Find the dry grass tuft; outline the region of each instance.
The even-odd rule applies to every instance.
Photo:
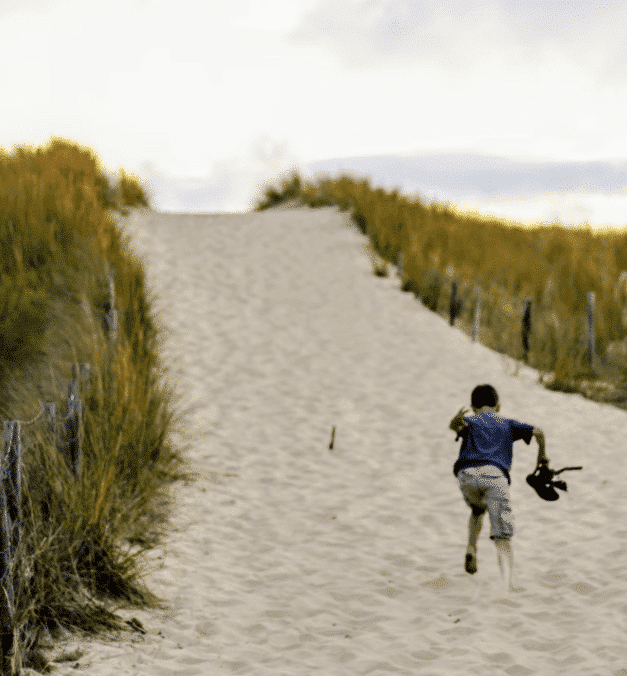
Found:
[[[45,672],[45,659],[40,649],[41,638],[69,631],[91,632],[130,629],[115,613],[122,606],[156,607],[163,603],[142,583],[144,552],[160,543],[168,526],[169,489],[175,481],[187,476],[183,449],[173,446],[172,436],[182,424],[184,413],[176,415],[177,397],[164,385],[167,372],[160,358],[160,345],[166,331],[153,312],[153,299],[147,296],[143,268],[131,254],[114,221],[114,215],[148,203],[137,181],[122,172],[119,185],[111,187],[92,152],[75,144],[55,139],[44,149],[18,148],[13,155],[0,154],[0,387],[0,412],[4,420],[32,420],[44,402],[56,403],[58,433],[52,439],[39,422],[22,426],[22,522],[11,571],[15,598],[14,631],[25,665]],[[68,462],[61,425],[73,364],[90,363],[90,377],[82,379],[79,396],[83,403],[83,451],[81,476],[76,477]],[[115,269],[115,305],[120,314],[116,341],[108,335],[104,312],[109,309],[108,270]]]
[[[354,224],[368,237],[374,274],[386,275],[386,263],[393,265],[399,253],[403,255],[402,289],[416,294],[428,308],[445,316],[449,313],[452,282],[458,283],[456,326],[471,334],[478,287],[482,292],[480,338],[488,347],[530,364],[544,374],[542,381],[547,387],[603,400],[624,401],[627,367],[627,232],[593,231],[590,227],[566,228],[554,225],[532,227],[458,212],[450,206],[426,205],[393,192],[372,188],[366,180],[358,181],[346,176],[307,183],[296,173],[279,187],[270,188],[255,209],[273,208],[287,200],[313,206],[333,204],[350,213]],[[590,363],[586,342],[586,301],[589,290],[595,292],[595,359]],[[525,298],[532,298],[532,325],[528,352],[522,346],[522,322]]]

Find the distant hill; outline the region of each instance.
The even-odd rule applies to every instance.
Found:
[[[425,202],[444,202],[455,204],[468,200],[489,205],[495,199],[528,199],[548,193],[569,199],[575,194],[627,196],[627,161],[543,162],[467,153],[438,153],[407,156],[381,155],[334,158],[298,164],[294,168],[303,176],[314,179],[317,174],[330,174],[333,178],[343,173],[368,179],[374,185],[390,189],[397,188],[407,195],[418,197]],[[140,171],[145,177],[141,184],[157,210],[180,212],[224,212],[247,211],[259,190],[264,188],[264,180],[272,183],[279,178],[279,171],[274,172],[268,167],[251,165],[234,160],[209,167],[205,176],[180,178],[159,169],[153,164],[147,162]],[[597,204],[581,206],[581,213],[571,214],[568,207],[548,209],[567,220],[583,221],[599,208]],[[606,221],[613,222],[617,217],[622,223],[623,208],[618,215],[603,216]]]
[[[409,156],[382,155],[328,159],[302,165],[301,170],[304,175],[327,173],[335,175],[345,172],[370,176],[374,183],[380,183],[388,187],[397,187],[408,193],[416,193],[444,195],[453,194],[457,197],[476,195],[511,197],[525,197],[540,193],[570,191],[574,190],[593,193],[623,193],[627,187],[627,161],[586,161],[542,162],[476,154],[441,153]]]

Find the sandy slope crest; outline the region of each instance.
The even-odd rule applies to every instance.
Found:
[[[136,214],[127,226],[159,297],[164,318],[174,329],[167,351],[184,404],[193,407],[188,429],[198,481],[179,488],[175,529],[164,551],[153,553],[149,586],[171,601],[171,612],[135,613],[149,633],[126,641],[78,641],[65,647],[85,650],[83,658],[59,666],[58,673],[165,675],[250,674],[257,676],[326,674],[489,675],[627,675],[627,510],[625,500],[625,413],[578,397],[542,390],[530,369],[513,378],[513,363],[473,343],[398,289],[396,279],[375,279],[363,250],[364,238],[333,209],[222,215]],[[486,525],[479,541],[479,572],[471,577],[462,570],[468,512],[451,471],[459,449],[446,425],[479,382],[494,383],[502,398],[502,414],[544,428],[552,466],[584,465],[584,471],[566,476],[570,490],[555,503],[541,502],[523,479],[534,467],[537,446],[516,442],[511,489],[515,518],[515,582],[527,589],[506,603],[491,600],[496,584],[496,558]],[[338,426],[334,452],[327,449],[332,425]]]

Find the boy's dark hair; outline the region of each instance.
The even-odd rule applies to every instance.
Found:
[[[473,408],[479,409],[485,406],[494,407],[498,405],[498,395],[495,388],[488,384],[480,385],[475,387],[471,395],[471,404]]]

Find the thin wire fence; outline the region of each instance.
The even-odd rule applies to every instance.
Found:
[[[40,402],[40,412],[30,420],[13,420],[4,422],[4,444],[0,469],[0,638],[1,660],[0,669],[3,676],[21,676],[23,650],[15,626],[15,597],[12,578],[13,558],[19,544],[22,519],[21,472],[22,442],[24,427],[34,432],[37,424],[41,425],[40,431],[44,439],[64,454],[67,463],[76,480],[80,479],[82,471],[82,434],[83,402],[79,397],[83,380],[90,386],[91,365],[87,363],[72,364],[72,378],[68,384],[65,402],[65,415],[58,416],[55,402]],[[108,302],[105,308],[108,346],[112,349],[117,339],[118,315],[115,305],[114,269],[108,271]],[[47,496],[40,496],[44,502]]]
[[[457,326],[468,332],[473,341],[485,342],[491,348],[511,355],[544,371],[555,370],[555,361],[565,360],[565,353],[569,351],[568,359],[579,366],[580,370],[591,375],[601,368],[610,371],[622,361],[627,369],[627,340],[610,342],[601,350],[596,335],[599,318],[596,292],[587,291],[585,311],[568,326],[552,307],[550,302],[555,291],[549,279],[544,298],[538,304],[529,296],[523,298],[511,296],[506,290],[456,278],[454,269],[444,273],[436,269],[427,269],[424,274],[417,294],[425,306],[437,313],[448,317],[450,326]],[[627,272],[622,272],[613,293],[618,294],[627,286]],[[407,291],[407,283],[403,276],[401,256],[397,262],[398,274]],[[627,329],[627,305],[623,305],[624,323]]]

